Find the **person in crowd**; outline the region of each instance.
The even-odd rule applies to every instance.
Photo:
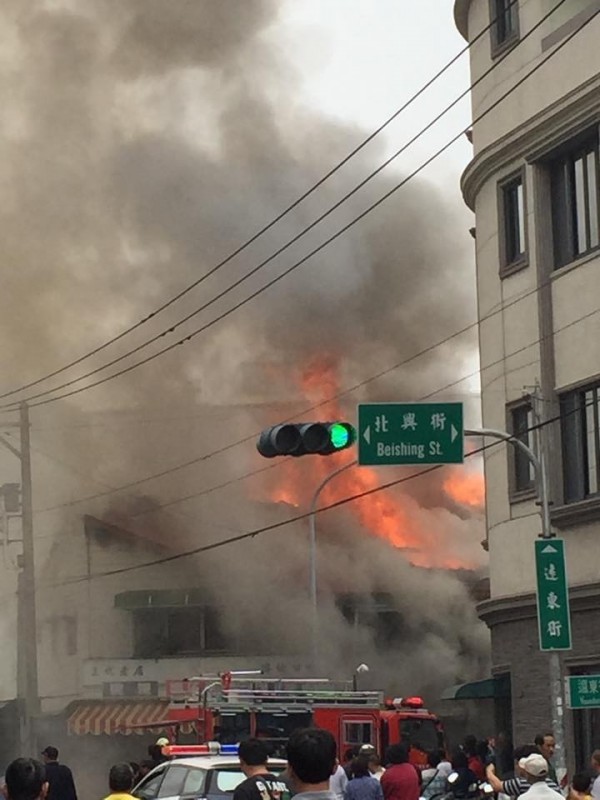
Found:
[[[358,755],[360,751],[360,747],[354,746],[345,750],[342,765],[344,769],[349,780],[352,779],[352,764],[354,759]]]
[[[526,777],[522,765],[522,761],[531,755],[539,752],[537,746],[532,744],[519,747],[514,750],[514,777],[503,780],[500,780],[496,774],[496,769],[494,764],[489,764],[486,769],[486,778],[493,788],[494,792],[506,794],[510,797],[517,797],[523,794],[529,790],[530,785]],[[559,792],[559,788],[556,782],[546,776],[546,782],[550,788],[556,792]]]
[[[287,789],[286,783],[270,772],[267,764],[269,755],[266,743],[262,740],[257,738],[248,738],[240,743],[238,753],[241,769],[247,779],[238,785],[233,794],[233,800],[279,800]]]
[[[452,767],[451,763],[446,754],[445,750],[438,750],[441,759],[438,765],[438,770],[447,778],[452,771]]]
[[[385,773],[385,769],[382,764],[380,756],[376,753],[372,753],[369,757],[369,769],[372,776],[379,781],[381,780],[381,776]]]
[[[77,793],[72,773],[68,766],[58,762],[59,752],[57,748],[53,746],[47,746],[42,752],[45,768],[46,779],[49,785],[48,796],[48,800],[77,800]]]
[[[330,789],[338,800],[343,800],[345,789],[348,783],[348,777],[346,772],[336,757],[335,765],[335,769],[330,779],[329,785]]]
[[[493,755],[493,761],[498,775],[501,779],[512,777],[514,761],[514,750],[511,738],[506,732],[499,732],[493,741],[492,747]]]
[[[547,760],[538,752],[530,755],[520,760],[519,765],[523,771],[526,779],[531,787],[521,796],[527,800],[556,800],[556,790],[551,788],[546,781],[549,776],[549,766]]]
[[[385,800],[418,800],[420,793],[420,781],[418,772],[413,765],[409,763],[409,746],[404,742],[388,746],[385,756],[385,762],[388,766],[381,778],[381,785]]]
[[[427,751],[419,740],[414,740],[409,744],[410,756],[410,763],[414,765],[417,769],[419,774],[427,765]]]
[[[148,755],[153,764],[154,767],[171,759],[163,753],[163,748],[170,744],[169,740],[165,737],[160,737],[155,744],[148,746]]]
[[[48,793],[48,784],[46,780],[45,769],[41,762],[27,758],[18,758],[10,763],[6,769],[4,779],[4,793],[7,800],[45,800]]]
[[[553,733],[546,733],[544,734],[538,734],[533,741],[538,748],[539,752],[547,762],[549,771],[548,776],[555,782],[557,782],[556,772],[552,761],[555,750],[555,741]]]
[[[469,767],[469,760],[465,750],[456,750],[451,757],[452,772],[446,781],[446,789],[453,794],[455,798],[461,798],[461,799],[473,797],[477,794],[478,788],[478,784],[477,777]]]
[[[367,755],[359,755],[354,760],[352,769],[354,778],[347,784],[344,795],[345,800],[383,800],[383,794],[380,782],[373,778],[369,769],[369,759]]]
[[[600,800],[600,750],[596,750],[592,753],[591,760],[591,766],[595,777],[592,784],[591,794],[594,800]]]
[[[329,790],[329,782],[336,766],[336,742],[331,733],[323,729],[313,728],[307,728],[294,731],[289,738],[287,748],[288,767],[295,800],[335,800],[335,795]]]
[[[146,759],[141,762],[139,768],[139,781],[143,778],[154,768],[155,764],[153,760]]]
[[[477,742],[476,749],[476,753],[480,759],[484,767],[483,772],[484,776],[481,780],[485,780],[485,767],[490,763],[494,762],[495,758],[494,748],[490,743],[490,739],[484,739]]]
[[[587,772],[580,772],[573,775],[572,781],[568,797],[571,800],[592,800],[590,792],[592,781],[592,776]]]
[[[478,743],[476,737],[473,735],[469,735],[464,738],[463,750],[468,760],[468,767],[475,775],[478,781],[482,781],[485,780],[485,767],[484,762],[480,757],[478,750]]]
[[[132,769],[133,774],[134,776],[134,780],[133,784],[134,786],[139,782],[140,778],[140,765],[136,762],[131,761],[129,763]]]
[[[451,770],[451,766],[448,761],[448,771],[444,770],[440,770],[440,764],[442,760],[442,753],[438,750],[434,750],[428,753],[428,764],[426,769],[421,772],[421,792],[420,796],[425,800],[429,800],[440,795],[444,795],[447,777]]]
[[[131,794],[134,778],[133,771],[129,763],[123,762],[112,766],[109,772],[109,787],[110,793],[104,800],[135,800]]]

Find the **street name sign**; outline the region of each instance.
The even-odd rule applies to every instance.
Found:
[[[439,464],[462,463],[464,459],[463,438],[463,403],[370,403],[358,405],[358,464],[366,466]]]
[[[572,709],[600,708],[600,675],[586,675],[582,676],[570,676],[566,678],[566,694],[567,706]]]
[[[535,553],[537,584],[537,604],[540,647],[541,651],[570,650],[572,646],[571,641],[570,613],[564,548],[564,540],[555,538],[535,540]]]

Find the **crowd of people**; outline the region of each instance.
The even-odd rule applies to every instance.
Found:
[[[383,762],[372,745],[363,745],[360,749],[346,751],[343,762],[332,777],[329,787],[337,800],[430,800],[451,795],[458,800],[490,794],[504,800],[519,798],[527,792],[527,800],[556,800],[557,793],[571,800],[600,800],[600,750],[592,753],[589,769],[575,774],[569,784],[565,781],[559,785],[553,761],[555,742],[552,733],[535,736],[533,742],[513,749],[503,742],[501,747],[493,740],[477,740],[475,736],[467,736],[461,745],[448,756],[441,750],[433,750],[425,755],[425,764],[420,757],[419,768],[413,767],[407,748],[403,745],[392,745],[386,752]]]
[[[293,732],[287,744],[287,768],[278,774],[269,768],[269,753],[266,741],[259,739],[247,739],[239,745],[239,764],[245,778],[234,791],[232,800],[285,800],[293,796],[295,800],[434,800],[445,797],[461,800],[481,797],[484,785],[501,800],[557,800],[557,794],[572,800],[600,800],[600,749],[592,754],[589,770],[575,773],[568,786],[559,786],[553,762],[555,742],[551,734],[536,737],[533,743],[520,746],[512,751],[512,771],[504,763],[501,769],[493,741],[479,742],[470,735],[449,757],[440,749],[426,754],[426,763],[412,764],[409,744],[401,743],[389,745],[382,760],[370,743],[346,752],[341,763],[337,756],[335,739],[327,730],[308,728]],[[4,793],[6,800],[79,800],[70,768],[59,762],[57,748],[49,746],[41,753],[44,762],[28,758],[15,759],[6,769]],[[149,759],[139,765],[125,762],[113,765],[109,771],[107,800],[134,800],[132,790],[143,775],[164,760],[162,745],[169,742],[160,739],[149,748]]]

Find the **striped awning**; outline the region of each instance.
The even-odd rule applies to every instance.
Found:
[[[98,735],[104,734],[108,735],[119,734],[129,735],[133,733],[142,734],[150,732],[163,732],[170,726],[167,718],[168,701],[156,700],[137,701],[115,701],[77,702],[68,719],[68,733],[72,735],[83,735],[87,734]],[[177,723],[170,723],[171,726]]]

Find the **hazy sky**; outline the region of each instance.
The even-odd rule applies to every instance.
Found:
[[[331,116],[356,122],[370,132],[386,119],[466,45],[455,27],[453,19],[453,0],[314,0],[287,0],[280,18],[281,23],[274,32],[300,76],[306,100]],[[457,63],[382,134],[389,146],[390,153],[397,150],[469,85],[468,56],[466,52]],[[402,166],[416,166],[468,124],[470,119],[470,105],[467,97],[428,133],[399,159]],[[424,175],[454,194],[461,203],[458,185],[459,176],[471,157],[471,148],[465,137],[425,171]]]

